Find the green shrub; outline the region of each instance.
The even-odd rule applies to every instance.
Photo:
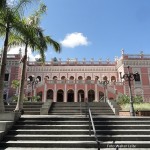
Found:
[[[130,97],[127,95],[122,95],[118,97],[117,102],[119,105],[122,105],[130,103]],[[133,103],[142,103],[143,101],[142,96],[137,96],[133,97]]]

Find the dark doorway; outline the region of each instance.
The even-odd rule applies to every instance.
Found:
[[[47,92],[47,99],[52,99],[53,101],[53,90],[49,89]]]
[[[57,102],[63,102],[64,94],[63,90],[58,90],[57,93]]]
[[[78,93],[78,102],[81,102],[79,101],[84,102],[84,91],[83,90],[79,90]]]
[[[74,91],[73,90],[69,90],[67,94],[67,102],[74,102]]]
[[[88,93],[88,100],[89,102],[93,102],[95,99],[95,94],[94,90],[89,90]]]

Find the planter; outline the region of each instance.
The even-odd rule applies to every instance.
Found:
[[[119,111],[119,116],[130,116],[130,112],[128,111]]]

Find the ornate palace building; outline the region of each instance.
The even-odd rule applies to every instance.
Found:
[[[96,61],[92,59],[88,61],[84,59],[81,62],[76,59],[68,59],[67,61],[63,61],[55,58],[47,62],[43,65],[37,61],[31,61],[30,62],[28,58],[26,76],[25,94],[28,99],[33,96],[38,95],[42,98],[39,99],[44,102],[48,99],[51,99],[55,102],[73,102],[84,101],[86,98],[90,101],[97,101],[109,99],[116,99],[119,95],[123,94],[130,95],[129,82],[121,78],[121,71],[122,75],[130,73],[139,73],[139,77],[132,80],[134,78],[131,78],[131,91],[133,96],[138,95],[142,96],[145,102],[150,102],[150,55],[146,55],[142,52],[139,54],[125,54],[123,49],[122,53],[120,58],[116,58],[113,62],[109,60],[104,61],[100,60]],[[14,94],[17,94],[17,91],[11,88],[11,84],[12,80],[20,78],[21,69],[22,65],[20,62],[21,57],[21,53],[16,55],[8,55],[7,67],[5,77],[5,85],[4,98],[9,100]],[[127,69],[130,65],[129,70]]]

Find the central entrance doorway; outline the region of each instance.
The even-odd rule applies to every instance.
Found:
[[[67,102],[74,102],[74,91],[72,90],[68,90],[67,95]]]
[[[57,102],[63,102],[64,93],[63,90],[58,90],[57,93]]]

